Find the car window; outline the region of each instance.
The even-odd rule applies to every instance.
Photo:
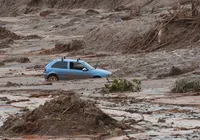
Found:
[[[67,62],[61,61],[63,62],[57,62],[51,66],[53,67],[51,68],[56,68],[67,69]]]
[[[95,68],[91,66],[91,65],[86,62],[83,62],[85,66],[88,66],[86,67],[92,70],[95,69]]]
[[[84,70],[82,69],[86,67],[82,64],[78,62],[70,62],[70,69],[79,70]]]

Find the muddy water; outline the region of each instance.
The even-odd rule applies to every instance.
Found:
[[[9,115],[13,115],[17,113],[23,113],[20,110],[26,107],[31,110],[37,107],[41,104],[44,104],[45,101],[52,99],[52,96],[48,96],[36,98],[30,98],[30,95],[41,92],[41,89],[45,90],[49,89],[53,90],[54,89],[70,90],[74,89],[78,92],[80,96],[86,99],[90,99],[96,101],[98,106],[105,112],[116,119],[120,121],[124,120],[129,122],[134,120],[139,121],[137,120],[145,119],[137,124],[133,124],[131,129],[125,132],[128,136],[133,138],[150,139],[175,139],[176,137],[182,139],[191,139],[196,137],[200,137],[200,134],[198,133],[200,125],[199,126],[200,110],[199,106],[196,101],[193,106],[186,104],[200,97],[196,96],[192,96],[182,97],[178,94],[179,95],[173,95],[169,94],[169,88],[175,80],[173,79],[151,80],[146,80],[142,82],[142,91],[138,93],[124,93],[102,94],[97,91],[103,86],[106,81],[105,79],[99,79],[95,80],[91,79],[88,80],[61,81],[49,86],[44,85],[38,86],[31,86],[11,87],[5,87],[1,88],[1,93],[0,97],[6,97],[11,100],[19,101],[14,103],[7,105],[5,101],[1,101],[0,112],[1,117],[0,122],[1,125]],[[28,76],[26,78],[30,85],[32,83],[37,83],[43,80],[39,77],[34,77]],[[25,77],[16,77],[12,78],[4,78],[7,79],[12,79],[16,82],[21,79],[23,82]],[[119,140],[127,136],[113,137],[112,139]],[[20,100],[23,99],[29,100],[22,103]],[[186,101],[179,100],[180,97],[186,100]]]
[[[11,115],[15,115],[16,113],[20,113],[20,108],[17,108],[10,105],[6,105],[6,104],[1,102],[0,105],[0,128],[3,124],[3,123],[6,119],[8,117]]]
[[[2,126],[4,121],[5,121],[7,117],[12,116],[16,114],[21,114],[25,113],[24,110],[32,110],[39,106],[40,105],[44,104],[47,101],[53,98],[49,97],[34,98],[30,98],[29,99],[28,94],[22,94],[19,90],[17,94],[17,91],[14,95],[10,94],[5,94],[5,92],[0,95],[0,97],[5,97],[10,101],[0,101],[0,126]]]
[[[190,101],[197,98],[197,96],[190,96],[185,103],[185,106],[182,101],[177,100],[181,97],[172,96],[169,92],[168,84],[160,88],[156,88],[161,86],[159,81],[144,81],[145,85],[143,88],[142,92],[136,93],[124,93],[122,94],[118,93],[102,95],[102,94],[97,92],[94,88],[101,87],[101,82],[105,80],[100,79],[93,81],[93,89],[87,82],[91,80],[74,81],[70,84],[66,84],[65,82],[59,82],[50,87],[53,89],[54,87],[58,88],[65,87],[66,90],[69,89],[72,84],[78,85],[82,85],[78,88],[77,86],[77,91],[81,91],[79,95],[86,99],[91,99],[96,101],[98,106],[105,112],[116,119],[120,121],[124,120],[126,121],[137,120],[145,119],[137,124],[131,124],[132,128],[126,131],[128,137],[146,139],[175,139],[176,137],[182,139],[191,139],[196,137],[200,137],[200,135],[198,132],[200,127],[199,123],[200,113],[200,108],[196,104],[193,106],[186,104]],[[17,113],[22,113],[21,108],[22,110],[25,106],[31,110],[37,107],[47,101],[51,99],[51,96],[42,97],[36,98],[32,98],[28,97],[32,94],[32,90],[37,92],[34,87],[28,86],[27,89],[12,91],[16,88],[10,87],[6,92],[5,89],[2,92],[0,97],[6,97],[11,100],[29,99],[29,101],[12,103],[11,105],[7,105],[5,101],[1,101],[0,112],[1,117],[0,122],[1,125],[9,115],[13,115]],[[114,139],[119,140],[127,136],[119,136],[121,137],[107,138],[110,140]],[[153,89],[148,87],[153,84]],[[41,89],[46,86],[42,86],[40,87],[36,87]],[[175,99],[177,99],[175,103],[171,104]],[[83,91],[83,84],[85,88]]]

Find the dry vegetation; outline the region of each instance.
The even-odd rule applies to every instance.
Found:
[[[133,92],[137,92],[141,91],[141,81],[136,79],[135,79],[131,81],[125,80],[127,79],[117,78],[116,80],[115,78],[111,84],[105,84],[105,90],[107,90],[109,92],[126,92],[128,91]]]
[[[181,79],[177,80],[175,84],[171,90],[172,93],[180,93],[195,92],[200,92],[200,80],[196,78],[183,78],[185,79]]]

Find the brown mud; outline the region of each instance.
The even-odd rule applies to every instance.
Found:
[[[58,136],[71,135],[95,134],[109,134],[116,129],[121,130],[127,128],[125,125],[119,123],[115,120],[104,113],[98,108],[96,107],[94,103],[89,101],[85,101],[81,99],[78,96],[74,95],[72,96],[61,96],[50,101],[45,103],[44,105],[29,112],[22,116],[11,117],[7,119],[7,120],[2,127],[1,130],[3,134],[12,135],[31,135],[35,134],[40,135]]]

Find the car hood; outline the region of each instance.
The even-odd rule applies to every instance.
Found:
[[[113,74],[111,72],[106,70],[100,69],[95,69],[96,72],[103,73],[110,75]]]

